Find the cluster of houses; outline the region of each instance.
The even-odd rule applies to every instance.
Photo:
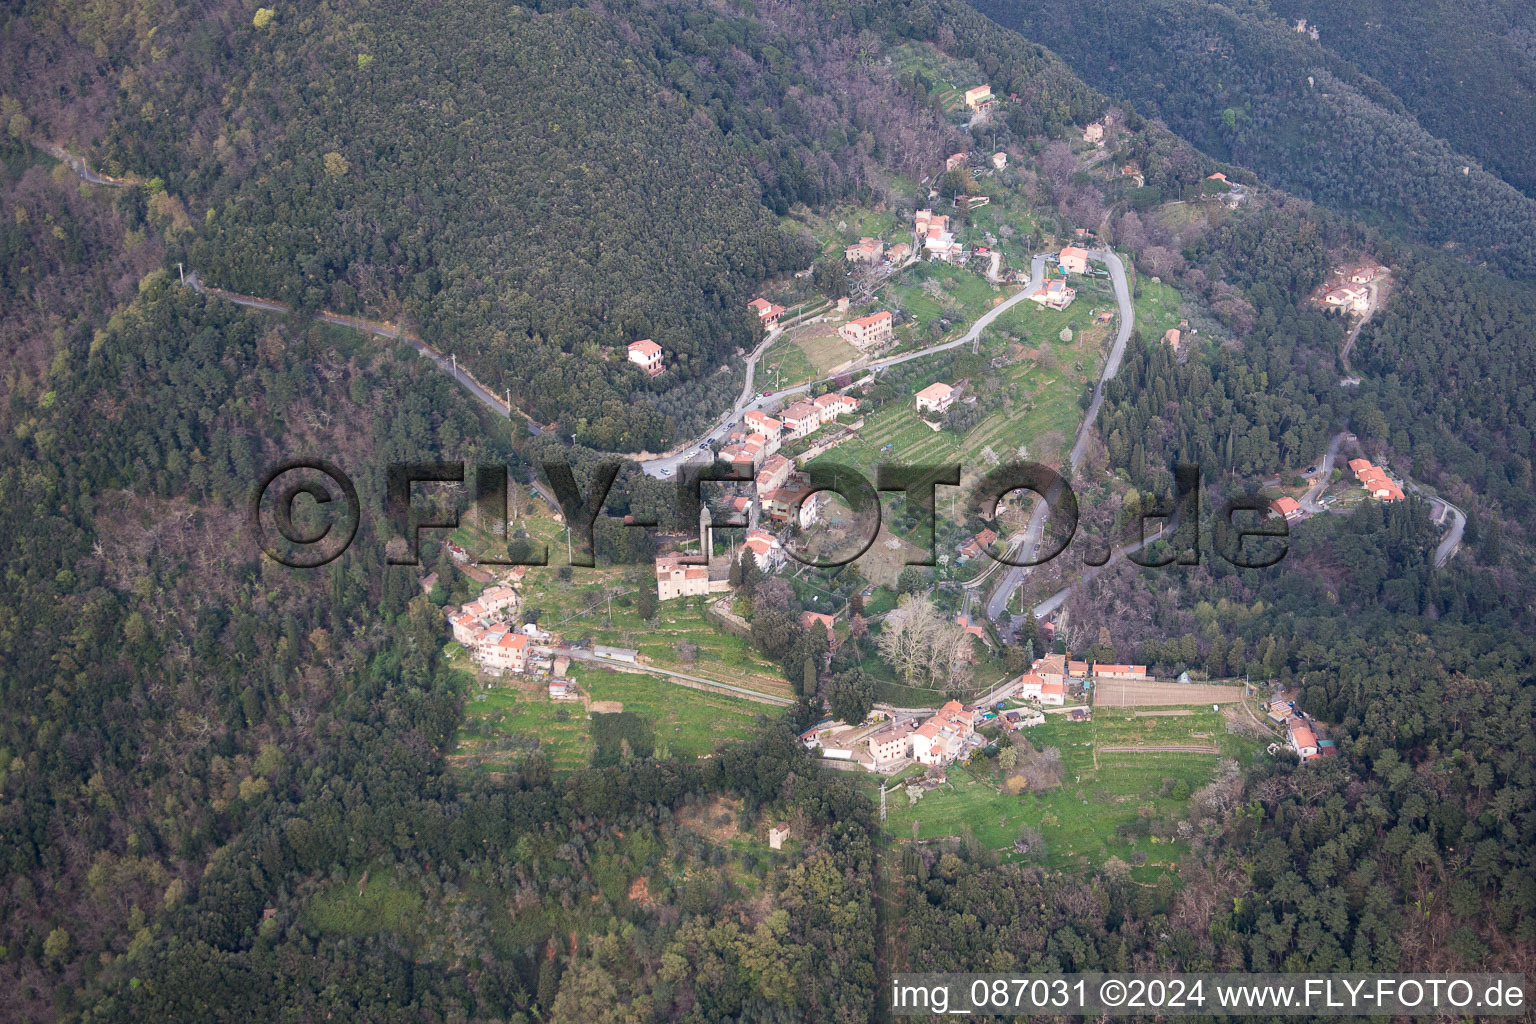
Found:
[[[1349,467],[1356,475],[1362,486],[1371,497],[1387,502],[1403,500],[1405,495],[1401,487],[1388,476],[1383,470],[1364,458],[1355,458],[1348,463]]]
[[[914,216],[914,230],[918,243],[929,259],[943,262],[956,263],[963,261],[963,247],[950,229],[950,218],[946,215],[936,214],[930,209],[917,210]],[[965,161],[964,154],[957,154],[947,160],[947,166],[958,158],[960,162],[957,166],[963,166]]]
[[[975,732],[980,713],[951,699],[931,716],[921,721],[915,716],[899,716],[872,724],[855,726],[825,721],[801,733],[801,739],[806,748],[830,759],[857,762],[871,772],[888,772],[913,762],[928,766],[946,766],[985,744],[985,740]]]
[[[1312,720],[1296,709],[1294,703],[1278,697],[1269,704],[1266,715],[1285,729],[1288,744],[1301,760],[1306,761],[1315,757],[1336,755],[1337,749],[1332,741],[1321,736]]]
[[[748,410],[718,454],[743,476],[751,475],[752,494],[739,493],[727,498],[731,510],[752,524],[736,557],[753,556],[759,568],[769,572],[783,565],[785,553],[779,539],[765,526],[757,524],[760,517],[786,524],[798,506],[801,526],[816,523],[827,500],[825,492],[813,492],[808,477],[798,470],[795,462],[778,451],[783,444],[809,435],[843,415],[857,413],[859,400],[839,392],[830,392],[813,399],[797,401],[784,409],[775,417],[759,410]],[[680,555],[663,555],[655,561],[657,593],[660,600],[703,595],[728,589],[725,570],[683,561]],[[701,530],[705,552],[712,549],[707,512]]]
[[[1346,268],[1335,272],[1345,278],[1345,283],[1330,289],[1323,295],[1323,304],[1350,313],[1369,311],[1371,299],[1369,286],[1378,276],[1387,272],[1387,268],[1368,264],[1363,264],[1350,268]]]
[[[879,239],[866,236],[861,238],[858,242],[845,247],[845,260],[850,263],[872,265],[883,262],[887,267],[896,267],[903,263],[912,253],[912,247],[906,243],[897,243],[887,248]]]
[[[1063,654],[1052,654],[1036,659],[1028,671],[1017,679],[1014,696],[1036,700],[1043,706],[1064,706],[1069,691],[1074,685],[1080,687],[1089,679],[1147,681],[1152,680],[1145,665],[1098,663],[1074,660]]]
[[[571,660],[565,655],[556,656],[550,645],[554,637],[531,622],[517,627],[514,621],[520,602],[519,592],[515,588],[496,584],[483,590],[477,598],[447,613],[452,637],[468,651],[473,662],[487,675],[497,677],[509,674],[548,677],[550,697],[566,699],[573,697],[565,674]]]

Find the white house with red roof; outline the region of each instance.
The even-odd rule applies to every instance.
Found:
[[[890,340],[893,336],[893,317],[889,311],[879,311],[852,320],[838,328],[838,335],[858,348],[863,349]]]
[[[783,487],[793,469],[793,463],[777,453],[765,460],[755,479],[756,488],[760,493],[778,490]]]
[[[1066,246],[1059,252],[1058,260],[1063,270],[1072,274],[1083,274],[1087,272],[1089,254],[1087,250],[1076,246]]]
[[[1384,501],[1396,501],[1405,499],[1405,492],[1383,470],[1364,458],[1358,458],[1349,461],[1349,468],[1355,472],[1363,488],[1374,498]]]
[[[783,425],[781,421],[759,410],[753,409],[747,411],[743,416],[743,422],[750,432],[761,434],[771,443],[777,444],[781,433]]]
[[[920,415],[925,412],[941,415],[950,408],[953,402],[954,389],[950,385],[940,382],[929,385],[916,393],[915,400],[916,410]]]
[[[476,641],[475,655],[481,666],[495,676],[506,672],[521,673],[525,670],[530,640],[528,636],[509,630],[493,629]]]
[[[1270,504],[1271,511],[1288,521],[1294,521],[1305,518],[1306,512],[1299,503],[1293,497],[1283,496],[1274,500]]]
[[[1287,727],[1288,741],[1292,748],[1303,761],[1307,760],[1319,754],[1318,738],[1314,730],[1302,719],[1297,718],[1290,720]]]
[[[650,339],[645,339],[628,344],[628,357],[629,361],[638,365],[653,377],[661,374],[665,369],[662,360],[663,352],[660,346]]]
[[[1043,282],[1039,288],[1030,293],[1030,299],[1039,304],[1053,309],[1060,310],[1067,308],[1075,298],[1075,290],[1068,286],[1064,279],[1052,279]]]
[[[784,563],[785,555],[780,543],[774,535],[765,529],[758,527],[749,531],[743,543],[741,557],[745,558],[748,554],[752,555],[759,569],[766,572],[774,570]]]
[[[967,742],[974,733],[975,712],[966,708],[957,701],[950,700],[911,734],[912,757],[924,765],[948,764],[964,752]]]
[[[756,313],[765,329],[770,330],[776,327],[782,314],[786,311],[786,307],[772,303],[761,297],[749,301],[749,308]]]

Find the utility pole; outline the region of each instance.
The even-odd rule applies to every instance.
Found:
[[[178,268],[179,280],[181,284],[185,284],[185,279],[183,266],[182,262],[178,262]]]
[[[880,794],[880,819],[883,824],[885,822],[887,809],[886,802],[886,790],[885,781],[882,779]]]
[[[571,532],[569,524],[567,524],[567,536],[568,558],[567,564],[569,565],[573,564],[572,546],[571,539]]]

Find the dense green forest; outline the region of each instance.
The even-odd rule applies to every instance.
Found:
[[[1105,398],[1088,485],[1164,490],[1176,461],[1200,461],[1215,499],[1308,464],[1344,428],[1469,508],[1468,550],[1438,571],[1429,556],[1440,533],[1418,500],[1300,523],[1280,570],[1112,568],[1070,598],[1072,633],[1169,675],[1190,668],[1288,686],[1339,742],[1340,757],[1301,766],[1285,755],[1217,774],[1178,814],[1142,814],[1125,828],[1188,848],[1176,877],[1138,885],[1115,863],[1068,874],[1001,860],[969,836],[918,845],[881,832],[869,799],[804,754],[791,731],[813,717],[826,633],[798,626],[803,593],[788,581],[738,569],[753,649],[779,667],[803,702],[705,760],[657,759],[634,712],[599,716],[593,761],[559,777],[539,749],[502,775],[455,772],[444,759],[472,683],[445,663],[440,599],[420,593],[418,569],[385,565],[384,466],[405,459],[505,461],[522,481],[541,457],[570,457],[584,477],[597,449],[655,445],[721,407],[731,352],[756,340],[740,311],[762,278],[808,263],[808,243],[779,226],[792,206],[888,199],[890,178],[920,178],[963,136],[884,55],[909,40],[976,63],[1006,104],[992,136],[1033,156],[1109,106],[1047,51],[958,4],[928,0],[721,7],[674,3],[423,8],[345,3],[262,15],[237,4],[27,2],[4,22],[0,192],[0,565],[0,1015],[34,1020],[857,1021],[879,1016],[881,978],[899,969],[1500,969],[1527,959],[1536,937],[1536,675],[1525,519],[1530,500],[1529,289],[1275,193],[1173,230],[1085,172],[1039,183],[1040,206],[1067,221],[1091,197],[1142,274],[1176,282],[1207,335],[1181,358],[1138,334]],[[1155,43],[1102,38],[1072,9],[1050,9],[1121,64],[1105,81],[1220,154],[1333,204],[1373,211],[1435,239],[1469,239],[1524,275],[1525,200],[1482,172],[1442,174],[1449,151],[1336,60],[1325,117],[1360,117],[1378,144],[1356,152],[1302,131],[1273,36],[1212,7],[1199,28],[1171,3],[1141,24]],[[297,575],[261,557],[241,521],[252,479],[279,456],[335,457],[364,491],[362,530],[348,555],[320,572]],[[175,285],[177,260],[221,284],[294,303],[405,317],[562,434],[533,437],[482,410],[412,352],[291,318],[249,313]],[[1394,267],[1394,295],[1354,348],[1360,387],[1339,386],[1343,323],[1305,300],[1341,258],[1369,250]],[[1209,160],[1133,113],[1124,150],[1160,194],[1186,195]],[[870,707],[875,644],[860,631],[831,658],[824,693],[840,715]],[[72,140],[143,185],[108,192],[35,155],[25,136]],[[602,349],[652,335],[673,355],[670,375],[648,382]],[[664,513],[671,486],[626,472],[608,512]],[[607,522],[596,537],[600,558],[644,564],[655,541]],[[850,570],[813,578],[850,604],[864,582]],[[791,844],[769,854],[760,837],[777,820],[793,824]],[[1204,44],[1239,60],[1216,89]],[[882,380],[880,394],[911,391],[916,366]],[[1142,98],[1137,71],[1181,86]],[[936,365],[980,376],[979,356]],[[1433,173],[1411,178],[1404,145]]]
[[[1092,84],[1133,101],[1145,114],[1162,117],[1173,130],[1209,154],[1254,169],[1269,184],[1401,229],[1429,244],[1453,243],[1521,278],[1536,275],[1536,202],[1426,131],[1388,90],[1257,8],[1196,3],[1191,0],[1137,0],[1133,3],[1092,2],[1065,6],[1034,0],[1018,3],[977,0],[975,6],[1004,25],[1057,50]]]
[[[1489,169],[1531,196],[1536,184],[1536,12],[1520,0],[1496,0],[1478,5],[1472,17],[1466,7],[1424,4],[1402,5],[1380,2],[1341,5],[1304,0],[1268,0],[1273,12],[1293,22],[1300,19],[1319,32],[1318,45],[1347,60],[1389,88],[1429,131],[1481,160]]]
[[[155,179],[184,204],[176,253],[210,283],[304,307],[403,317],[535,417],[600,450],[664,449],[704,422],[733,388],[717,371],[756,341],[745,307],[764,278],[810,264],[812,248],[776,222],[791,206],[873,194],[893,172],[919,177],[961,140],[921,91],[902,88],[879,53],[904,38],[943,39],[1022,99],[1008,114],[1009,130],[1028,136],[1080,118],[1099,100],[1041,50],[1000,45],[997,29],[974,14],[963,45],[932,3],[868,3],[799,20],[774,9],[702,18],[689,4],[636,4],[598,16],[581,5],[487,3],[444,7],[347,3],[253,20],[234,9],[188,10],[153,30],[128,10],[77,11],[37,2],[7,27],[27,45],[72,34],[80,51],[53,63],[61,91],[96,92],[80,83],[122,75],[120,107],[101,118],[100,154],[106,167]],[[624,345],[647,336],[664,347],[668,373],[651,381],[624,360]],[[129,39],[165,60],[151,71],[104,66]],[[22,116],[46,134],[57,122],[47,93]],[[15,82],[18,94],[38,94],[35,82]]]

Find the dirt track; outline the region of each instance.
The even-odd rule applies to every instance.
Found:
[[[1243,697],[1244,688],[1240,686],[1226,686],[1206,684],[1180,684],[1173,682],[1155,681],[1108,680],[1101,679],[1094,681],[1093,704],[1101,707],[1162,706],[1229,703],[1238,701]]]

